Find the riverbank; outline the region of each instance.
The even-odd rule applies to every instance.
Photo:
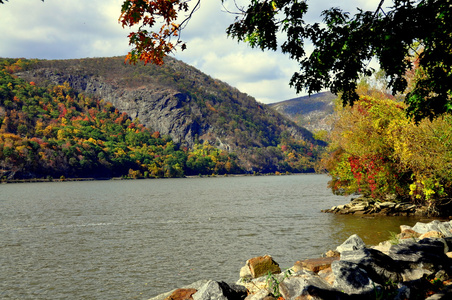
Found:
[[[366,246],[359,236],[353,235],[335,249],[329,251],[320,257],[295,262],[291,268],[283,272],[270,255],[248,259],[239,274],[240,279],[234,284],[209,280],[198,281],[191,285],[154,297],[149,300],[212,300],[216,299],[220,300],[244,299],[248,300],[297,299],[419,299],[452,299],[452,221],[441,222],[436,220],[429,223],[418,222],[412,227],[404,225],[400,226],[401,232],[393,236],[391,240],[372,246]]]
[[[329,209],[322,210],[322,212],[328,213],[357,215],[388,216],[404,216],[411,217],[409,216],[422,217],[432,217],[432,212],[425,206],[419,206],[410,202],[380,201],[378,201],[372,198],[364,197],[360,197],[358,198],[354,198],[347,204],[335,206]],[[433,216],[436,216],[444,218],[452,219],[451,212],[446,209],[442,209],[442,213],[440,216],[438,212],[433,213]]]

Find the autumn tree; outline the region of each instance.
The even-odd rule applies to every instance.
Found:
[[[450,170],[452,165],[452,144],[450,140],[452,133],[452,116],[437,117],[433,122],[425,118],[417,124],[406,116],[404,112],[404,104],[390,99],[378,99],[365,96],[356,101],[355,106],[338,107],[338,117],[331,135],[330,152],[323,162],[331,177],[330,186],[335,193],[358,193],[376,198],[383,201],[388,198],[400,200],[409,200],[416,204],[427,206],[428,213],[435,214],[442,210],[442,206],[449,203],[452,192],[452,174]]]
[[[300,0],[251,0],[247,7],[238,7],[235,1],[237,18],[227,29],[227,34],[254,47],[264,50],[280,50],[299,63],[300,70],[294,73],[290,83],[298,92],[305,90],[311,94],[327,88],[336,94],[340,94],[344,104],[353,104],[358,98],[356,91],[358,81],[361,74],[370,75],[373,70],[369,63],[372,59],[376,58],[389,79],[388,86],[393,93],[403,93],[408,85],[404,76],[412,67],[412,57],[419,54],[419,66],[425,71],[425,76],[417,81],[413,90],[406,94],[407,112],[418,121],[426,117],[431,119],[435,116],[451,112],[452,52],[452,9],[451,0],[396,0],[389,4],[382,0],[373,12],[359,9],[353,16],[337,7],[327,9],[322,12],[323,23],[307,23],[304,18],[308,10],[308,1]],[[133,48],[127,57],[133,62],[138,59],[159,64],[163,63],[162,57],[180,47],[183,51],[187,46],[180,39],[180,34],[201,0],[125,0],[122,6],[120,20],[124,27],[139,26],[138,30],[129,34],[129,40]],[[309,54],[306,49],[307,44],[313,44],[314,50]],[[282,34],[283,42],[279,46],[278,39]],[[163,25],[158,28],[154,28],[158,21]],[[185,16],[182,21],[178,21],[181,15]],[[189,2],[195,4],[190,10]],[[220,0],[223,5],[229,0]],[[422,47],[412,47],[416,44]]]

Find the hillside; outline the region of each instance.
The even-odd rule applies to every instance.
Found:
[[[310,132],[298,126],[264,105],[224,83],[214,80],[195,69],[173,59],[169,59],[164,67],[124,65],[122,58],[101,58],[95,59],[52,61],[25,61],[10,59],[1,59],[0,110],[0,175],[9,177],[58,176],[106,176],[123,174],[129,171],[156,177],[169,177],[196,174],[212,174],[251,172],[299,172],[312,171],[317,157],[323,148],[322,144],[314,140]],[[160,145],[163,156],[149,146]],[[35,171],[29,172],[34,162],[39,165]],[[123,161],[118,160],[119,153],[128,157]],[[54,156],[59,158],[57,166],[52,161]],[[119,144],[111,144],[116,137]],[[29,155],[25,160],[23,150]],[[87,142],[91,137],[96,141]],[[38,145],[31,143],[34,138]]]
[[[122,57],[88,59],[40,61],[30,66],[27,71],[16,74],[28,81],[35,81],[38,85],[61,84],[66,82],[75,90],[110,102],[121,111],[125,112],[134,119],[138,118],[140,122],[164,135],[170,135],[174,141],[192,147],[197,139],[217,144],[221,149],[230,150],[251,147],[276,146],[279,137],[283,131],[289,132],[291,136],[313,142],[312,134],[305,129],[301,128],[254,99],[223,82],[214,79],[194,68],[169,56],[163,66],[147,65],[125,65]]]
[[[269,106],[294,121],[300,126],[304,127],[313,132],[324,130],[328,131],[331,129],[330,118],[334,111],[333,100],[337,98],[335,95],[329,92],[324,92],[312,95],[300,97],[292,99],[271,104]]]

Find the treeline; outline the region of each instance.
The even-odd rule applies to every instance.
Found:
[[[445,205],[450,205],[452,193],[452,115],[439,116],[434,120],[425,119],[417,124],[406,116],[405,105],[395,100],[363,96],[351,107],[339,108],[337,119],[331,137],[331,143],[329,147],[330,154],[323,159],[324,166],[332,178],[330,185],[334,192],[347,194],[358,193],[374,197],[383,201],[390,199],[403,200],[426,206],[428,213],[435,214],[444,213]]]
[[[133,120],[125,113],[121,113],[110,103],[76,92],[66,84],[49,86],[40,85],[17,78],[14,73],[34,62],[11,59],[0,59],[0,178],[7,179],[40,178],[47,177],[60,178],[113,177],[124,176],[136,178],[141,177],[180,177],[188,175],[209,174],[236,174],[245,172],[245,167],[237,154],[219,150],[207,142],[197,144],[192,150],[175,144],[170,138],[143,126],[138,119]],[[251,148],[242,150],[256,162],[255,170],[266,172],[300,172],[313,171],[316,160],[323,148],[302,140],[297,140],[287,135],[278,138],[279,143],[271,142],[272,145],[262,148]]]

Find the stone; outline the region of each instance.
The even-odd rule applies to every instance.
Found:
[[[339,257],[323,257],[319,258],[307,259],[305,260],[296,262],[293,269],[295,273],[303,269],[306,269],[316,273],[320,271],[321,270],[331,267],[331,263],[334,261],[339,259]]]
[[[355,212],[355,213],[359,211],[363,211],[366,210],[367,206],[362,204],[361,205],[357,205],[353,206],[348,210],[351,212]]]
[[[331,266],[330,267],[322,270],[317,273],[320,278],[321,278],[330,285],[333,286],[333,285],[335,278],[334,274],[333,274]]]
[[[420,237],[421,235],[421,234],[411,229],[403,229],[400,234],[399,234],[396,236],[400,239],[416,239]]]
[[[401,274],[402,276],[402,281],[404,282],[418,280],[434,273],[434,272],[426,268],[421,264],[417,268],[414,264],[411,268],[404,270],[405,271]]]
[[[438,231],[429,231],[419,236],[419,238],[420,240],[426,238],[444,238],[445,236],[444,234]]]
[[[356,234],[353,234],[342,244],[336,248],[336,252],[337,250],[340,254],[341,253],[344,251],[349,251],[356,250],[360,249],[365,248],[365,244],[361,238]]]
[[[193,294],[197,292],[197,290],[196,289],[188,288],[190,289],[179,288],[172,292],[170,296],[166,297],[165,300],[184,300],[193,299],[192,296]]]
[[[307,286],[314,286],[323,289],[330,290],[334,290],[331,286],[318,276],[314,273],[307,271],[302,271],[291,277],[285,278],[279,285],[279,290],[283,298],[287,300],[294,299],[301,299],[298,297],[305,297],[304,300],[309,295],[307,291]]]
[[[387,255],[377,250],[369,248],[362,249],[351,251],[346,251],[342,252],[341,256],[341,260],[344,261],[355,263],[361,268],[366,271],[367,275],[375,282],[383,285],[387,282],[398,282],[402,280],[402,276],[400,274],[402,270],[398,263],[391,258]]]
[[[451,261],[445,253],[445,249],[447,246],[442,239],[430,239],[426,238],[421,240],[418,242],[407,240],[403,243],[397,245],[393,245],[390,250],[389,256],[398,261],[400,265],[403,269],[402,276],[404,280],[413,280],[420,279],[426,275],[430,275],[439,271],[440,270],[451,270]]]
[[[260,278],[250,279],[241,279],[235,284],[244,286],[249,292],[250,293],[255,293],[259,291],[259,290],[266,289],[267,287],[267,281],[266,277],[258,277]]]
[[[378,203],[378,206],[382,208],[391,208],[395,207],[396,203],[388,201],[384,202],[382,202]]]
[[[332,266],[333,274],[335,275],[335,279],[333,287],[348,294],[361,294],[365,295],[373,292],[376,286],[380,286],[370,279],[367,273],[364,269],[360,268],[358,264],[341,260],[332,262]]]
[[[443,241],[436,239],[426,239],[421,240],[418,242],[410,240],[406,240],[402,243],[396,245],[392,245],[389,252],[389,256],[395,260],[418,263],[416,262],[429,262],[436,261],[439,259],[447,259],[445,255],[445,247],[447,246]]]
[[[371,248],[379,251],[387,255],[389,252],[390,247],[391,249],[392,243],[389,241],[384,241],[375,246],[371,246]]]
[[[249,279],[253,278],[252,275],[250,268],[248,264],[247,264],[241,268],[239,277],[245,279]]]
[[[273,274],[277,273],[281,273],[281,270],[278,263],[276,263],[270,255],[264,255],[266,256],[261,256],[250,259],[245,264],[249,266],[249,267],[252,278],[257,278],[268,274],[269,273]]]
[[[340,257],[340,253],[338,251],[332,250],[330,250],[325,253],[325,257]]]
[[[246,300],[262,300],[267,299],[265,300],[270,300],[269,295],[270,297],[270,293],[266,289],[262,289],[253,294],[249,294],[245,299]],[[277,299],[273,297],[272,297],[270,298]]]
[[[194,289],[198,290],[208,282],[208,280],[200,280],[185,286],[181,288],[184,289]],[[148,300],[163,300],[171,295],[176,289],[174,289],[170,291],[156,296]]]
[[[223,282],[220,282],[209,280],[206,284],[201,287],[197,292],[192,295],[193,300],[240,300],[245,298],[246,294],[241,293],[234,290],[227,284]]]
[[[448,222],[441,222],[437,220],[435,220],[428,223],[417,222],[411,229],[417,232],[422,234],[426,233],[430,231],[438,231],[442,233],[447,237],[452,237],[452,225],[450,221]]]

